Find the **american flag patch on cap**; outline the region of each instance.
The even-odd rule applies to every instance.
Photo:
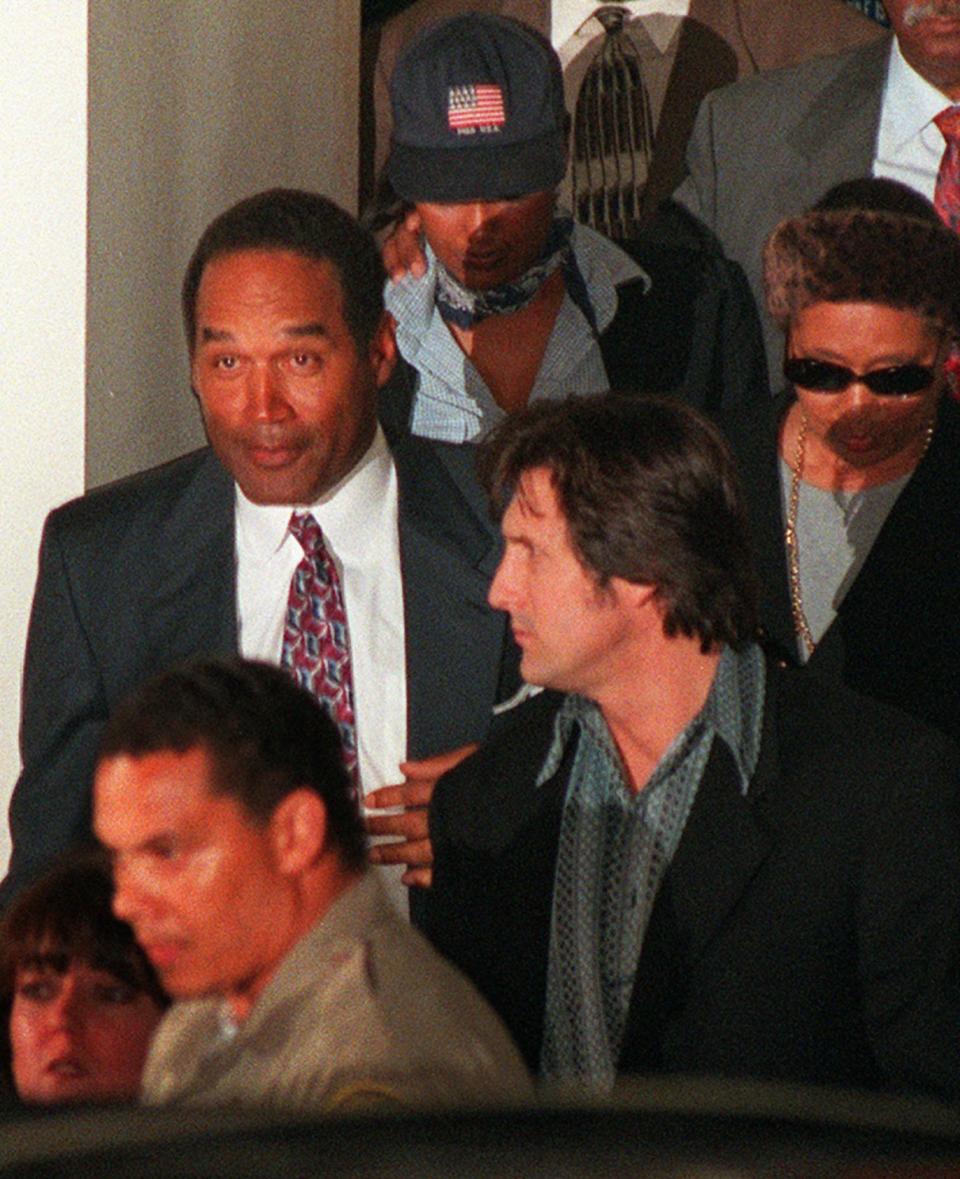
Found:
[[[490,127],[499,127],[505,123],[505,111],[501,86],[494,84],[476,84],[450,87],[448,91],[448,127],[458,132]]]

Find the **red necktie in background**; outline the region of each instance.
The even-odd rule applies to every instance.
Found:
[[[934,121],[945,139],[945,147],[937,177],[934,198],[934,204],[945,225],[956,231],[960,230],[960,106],[950,106],[935,117]]]

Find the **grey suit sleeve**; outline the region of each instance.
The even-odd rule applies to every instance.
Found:
[[[709,94],[701,103],[686,150],[687,175],[674,194],[674,198],[715,233],[717,230],[716,190],[717,186],[716,153],[714,142],[713,96]]]
[[[20,741],[23,768],[14,791],[10,809],[10,822],[13,850],[9,873],[0,890],[0,901],[4,904],[44,864],[89,832],[90,788],[97,740],[108,711],[99,673],[81,617],[56,518],[52,515],[45,525],[40,552],[39,571],[30,621],[23,678]]]
[[[910,758],[895,762],[902,777],[891,790],[880,793],[866,819],[862,852],[858,919],[860,972],[863,985],[863,1007],[868,1037],[883,1075],[898,1088],[936,1094],[948,1100],[960,1100],[960,797],[956,749],[932,730],[916,742]]]

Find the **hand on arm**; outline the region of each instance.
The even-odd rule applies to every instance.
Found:
[[[470,744],[422,760],[403,762],[399,768],[406,778],[402,784],[386,786],[367,795],[364,802],[366,811],[400,807],[403,811],[388,815],[367,814],[366,821],[368,835],[394,837],[391,842],[378,844],[370,848],[370,861],[376,864],[402,863],[408,866],[401,880],[406,885],[429,887],[431,883],[433,856],[428,827],[428,807],[437,780],[476,750],[477,744]]]
[[[416,209],[412,208],[398,221],[388,237],[384,241],[382,247],[383,262],[391,281],[397,282],[409,273],[415,278],[422,277],[426,271],[426,260],[421,235],[421,221]]]

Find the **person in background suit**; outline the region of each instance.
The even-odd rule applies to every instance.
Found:
[[[114,863],[114,912],[130,924],[175,1002],[157,1032],[144,1071],[143,1098],[149,1104],[247,1105],[307,1113],[509,1100],[525,1096],[530,1086],[517,1052],[496,1017],[464,980],[398,915],[367,866],[365,836],[336,726],[317,698],[270,664],[205,659],[161,673],[118,706],[105,727],[94,780],[94,827]]]
[[[644,147],[638,142],[629,154],[628,174],[636,179],[636,191],[624,190],[624,204],[633,211],[627,232],[618,232],[603,196],[594,207],[588,194],[606,193],[607,185],[597,183],[596,170],[606,154],[606,177],[618,172],[613,155],[586,149],[593,157],[593,172],[588,178],[581,154],[578,192],[587,195],[583,209],[572,198],[570,172],[561,191],[561,200],[581,219],[616,239],[632,235],[684,177],[684,152],[699,102],[712,89],[749,74],[867,43],[881,34],[879,27],[839,0],[627,0],[623,4],[603,5],[591,0],[418,0],[367,34],[361,80],[361,204],[366,202],[387,156],[391,135],[389,84],[397,60],[415,36],[429,26],[469,10],[502,15],[524,21],[550,39],[562,60],[567,109],[574,117],[581,84],[604,44],[604,25],[597,13],[625,12],[623,34],[613,33],[617,45],[608,44],[620,78],[637,70],[642,77],[653,135]],[[575,144],[583,141],[574,128]]]
[[[489,594],[492,604],[509,612],[526,680],[549,689],[518,707],[511,725],[438,782],[429,814],[435,860],[424,928],[440,950],[471,977],[506,1022],[530,1067],[546,1079],[606,1089],[623,1073],[701,1074],[920,1092],[960,1098],[960,824],[956,746],[912,719],[809,676],[768,665],[754,640],[757,616],[745,510],[731,454],[715,427],[682,403],[607,395],[531,407],[505,422],[484,448],[484,479],[501,517],[506,549]]]
[[[676,193],[676,197],[716,235],[728,257],[741,264],[762,309],[761,249],[778,222],[811,206],[825,190],[842,181],[871,174],[900,180],[932,200],[947,143],[934,119],[960,97],[960,7],[951,0],[890,0],[886,5],[894,35],[860,48],[746,80],[708,95],[701,107],[687,151],[688,176]],[[763,320],[772,389],[777,389],[783,344],[776,324],[765,314]]]
[[[89,494],[53,512],[45,526],[24,671],[22,727],[23,769],[11,803],[12,858],[5,899],[66,846],[88,836],[90,787],[98,734],[117,701],[151,674],[189,655],[240,652],[305,671],[297,656],[311,649],[301,609],[315,593],[292,596],[320,557],[307,557],[293,530],[314,520],[320,526],[327,557],[317,578],[333,585],[317,642],[335,641],[350,654],[346,673],[339,662],[323,697],[352,707],[337,716],[355,750],[360,792],[397,780],[399,763],[446,753],[486,734],[493,704],[517,688],[516,659],[503,620],[484,603],[498,548],[488,524],[460,491],[429,443],[403,436],[388,442],[377,420],[377,393],[394,365],[394,338],[382,304],[383,271],[375,243],[348,214],[320,195],[275,189],[237,203],[206,227],[187,270],[183,298],[192,380],[211,447]],[[407,768],[430,779],[437,768],[429,760]],[[395,880],[395,899],[406,907],[406,892]]]

